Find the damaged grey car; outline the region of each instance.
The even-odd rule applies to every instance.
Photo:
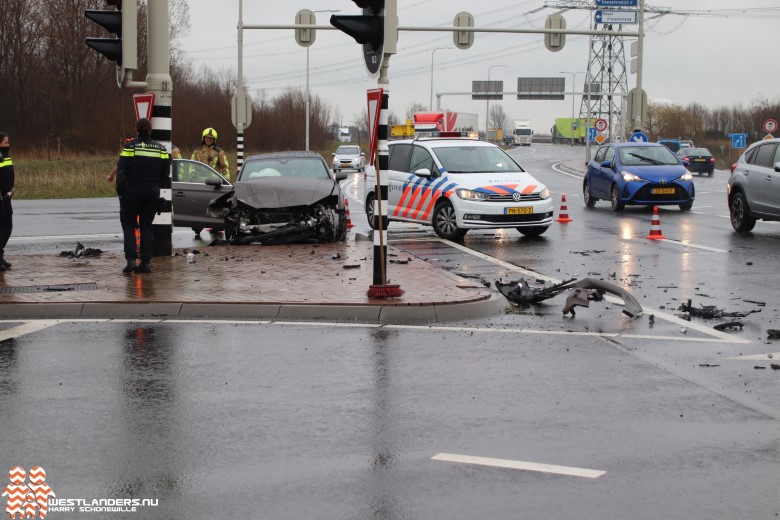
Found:
[[[332,174],[323,158],[318,153],[297,151],[293,152],[280,152],[257,155],[247,158],[240,171],[232,190],[212,200],[206,212],[209,217],[223,219],[226,239],[230,244],[255,244],[314,243],[339,242],[345,238],[347,229],[344,199],[338,181],[345,179],[346,173]]]

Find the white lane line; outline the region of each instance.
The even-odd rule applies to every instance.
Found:
[[[552,166],[552,169],[559,173],[581,180],[584,178],[583,175],[577,175],[563,170],[559,168],[559,165],[564,163],[557,163]]]
[[[765,354],[745,355],[721,358],[724,360],[735,360],[758,361],[764,361],[769,360],[776,361],[780,364],[780,353],[763,353]]]
[[[672,239],[664,238],[666,239],[657,239],[658,241],[665,242],[686,247],[694,248],[713,252],[726,253],[730,251],[721,249],[689,243],[676,240]]]
[[[101,233],[91,234],[69,235],[50,235],[28,236],[17,236],[9,238],[9,242],[41,241],[52,240],[63,240],[86,239],[91,238],[95,239],[100,238],[114,238],[123,236],[121,230],[115,233]],[[181,231],[173,231],[172,234],[175,235],[192,234],[192,231],[179,230]]]
[[[0,331],[0,342],[3,341],[39,331],[62,322],[59,320],[37,320],[35,321],[30,321],[16,327]]]
[[[607,471],[593,470],[589,469],[521,461],[473,456],[444,453],[440,453],[431,457],[431,460],[469,464],[539,472],[571,476],[590,478],[594,479],[604,475]]]
[[[722,341],[736,343],[751,343],[751,341],[743,338],[737,338],[726,333],[709,328],[705,326],[683,320],[677,317],[643,305],[644,314],[654,314],[655,316],[707,335],[717,337]],[[480,252],[469,249],[463,245],[447,241],[443,239],[437,238],[439,242],[467,253],[510,270],[541,279],[545,280],[551,283],[560,283],[560,280],[527,270],[515,265],[495,258]],[[623,304],[622,300],[611,295],[607,295],[607,300],[612,303]]]

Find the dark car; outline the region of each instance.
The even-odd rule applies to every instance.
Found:
[[[695,196],[695,191],[691,175],[672,152],[662,144],[625,142],[602,145],[588,165],[583,184],[584,202],[587,207],[593,207],[598,200],[610,200],[613,211],[621,211],[625,205],[678,205],[681,210],[686,211],[691,210]]]
[[[231,191],[234,187],[223,176],[207,165],[197,161],[182,159],[175,159],[172,166],[172,190],[173,226],[190,227],[197,235],[205,228],[209,228],[216,232],[224,228],[224,219],[206,216],[206,210],[209,204],[214,198]]]
[[[715,159],[707,148],[681,148],[676,154],[690,172],[712,176],[715,168]]]
[[[343,240],[346,234],[346,216],[344,200],[338,181],[346,178],[346,173],[331,174],[327,164],[319,154],[312,152],[292,151],[257,155],[247,158],[239,173],[233,190],[212,200],[207,209],[208,216],[223,219],[226,239],[232,244],[273,244],[299,242],[337,242]]]
[[[742,233],[750,232],[754,227],[757,220],[772,221],[780,221],[780,137],[754,143],[739,157],[737,162],[733,165],[728,183],[728,194],[727,198],[731,222],[735,231]]]

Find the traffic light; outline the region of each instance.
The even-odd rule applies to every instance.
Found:
[[[126,75],[132,80],[132,71],[137,70],[137,0],[104,0],[108,5],[113,6],[115,10],[105,10],[85,9],[85,16],[104,28],[116,37],[112,38],[99,38],[89,37],[84,40],[86,44],[116,63],[117,71],[117,83],[121,87]]]
[[[384,54],[395,54],[397,38],[397,0],[351,0],[364,11],[362,15],[332,15],[330,19],[331,25],[354,38],[356,42],[363,45],[364,57],[367,69],[370,75],[374,76],[380,70]]]

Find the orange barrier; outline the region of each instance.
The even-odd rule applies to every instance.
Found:
[[[563,223],[567,223],[573,221],[568,215],[568,210],[566,202],[566,198],[565,194],[562,194],[559,216],[555,221]]]
[[[656,240],[657,239],[666,239],[661,230],[659,212],[657,206],[654,206],[650,232],[646,237],[646,239]]]

